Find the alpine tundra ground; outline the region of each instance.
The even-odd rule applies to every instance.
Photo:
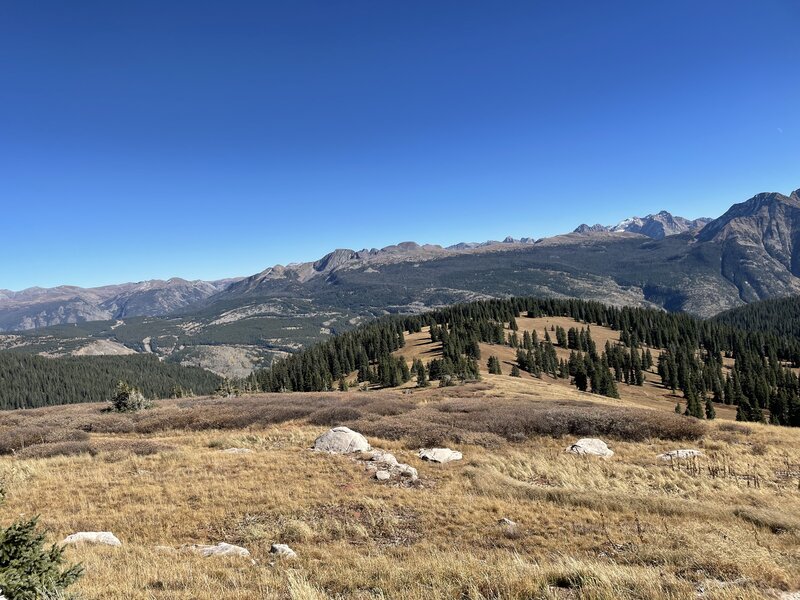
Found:
[[[136,414],[110,414],[99,404],[0,413],[0,476],[6,495],[1,524],[38,514],[53,543],[76,531],[112,531],[123,543],[122,547],[69,546],[68,559],[85,565],[85,574],[72,591],[87,599],[406,598],[410,599],[655,598],[782,598],[800,589],[800,430],[720,420],[707,423],[673,414],[675,401],[650,372],[648,385],[637,390],[620,385],[621,400],[596,397],[553,379],[486,374],[481,382],[457,387],[169,400]],[[416,484],[380,483],[358,458],[310,451],[316,436],[341,423],[365,434],[374,447],[388,450],[420,471]],[[202,558],[184,547],[225,541],[248,548],[253,558]],[[572,455],[563,450],[581,437],[600,437],[616,452],[610,459]],[[464,460],[439,466],[418,459],[419,447],[446,446],[463,452]],[[701,449],[703,457],[675,463],[659,460],[656,455],[677,448]],[[437,352],[422,335],[400,351],[410,357]],[[299,555],[295,560],[277,559],[268,551],[273,543],[288,543]],[[228,454],[223,449],[250,448],[250,453]],[[487,346],[482,361],[502,349]],[[598,345],[604,341],[598,328],[591,328]]]

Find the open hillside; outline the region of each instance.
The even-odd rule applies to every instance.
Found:
[[[700,418],[714,419],[718,409],[743,421],[768,421],[775,424],[800,426],[800,343],[797,339],[656,310],[627,307],[620,309],[594,302],[527,298],[474,302],[413,316],[386,317],[276,362],[269,368],[255,373],[242,384],[247,389],[275,392],[344,390],[355,384],[362,388],[400,386],[416,378],[417,384],[435,381],[442,386],[479,379],[483,365],[490,373],[522,378],[525,373],[537,379],[549,379],[606,397],[621,398],[621,391],[631,399],[663,406],[665,398],[675,403],[672,410]]]
[[[800,428],[733,421],[794,419],[797,384],[792,358],[796,341],[652,310],[618,309],[591,302],[518,298],[461,305],[412,317],[387,317],[281,360],[239,384],[251,394],[160,400],[153,408],[127,413],[108,412],[106,404],[85,404],[0,412],[0,486],[4,503],[0,526],[38,514],[48,541],[59,542],[79,532],[111,532],[120,545],[81,543],[65,545],[66,561],[83,565],[84,574],[71,589],[87,600],[124,597],[134,599],[492,599],[794,599],[800,587]],[[442,464],[423,459],[433,447],[450,460]],[[756,390],[770,385],[764,407]],[[782,414],[774,398],[789,398]],[[343,434],[347,445],[325,442]],[[285,392],[251,392],[258,386]]]
[[[509,377],[514,366],[518,366],[516,349],[506,345],[480,343],[481,357],[487,359],[491,356],[497,356],[500,362],[501,375],[489,373],[486,359],[478,363],[481,380],[491,380],[498,389],[520,390],[526,388],[530,394],[535,389],[546,395],[584,399],[585,395],[575,388],[569,379],[547,376],[537,377],[528,372],[520,370],[518,379]],[[679,397],[663,385],[655,364],[646,370],[642,386],[621,384],[618,388],[619,398],[626,404],[674,412],[674,407]],[[427,362],[433,358],[443,358],[441,342],[431,342],[429,326],[407,336],[405,346],[395,353],[410,362],[417,359]],[[567,317],[541,317],[537,318],[517,317],[518,333],[535,331],[541,340],[555,327],[566,329],[577,326],[575,320]],[[590,328],[592,336],[601,347],[607,342],[620,344],[620,332],[606,327],[596,325]],[[736,406],[721,405],[715,408],[717,418],[736,420]],[[569,360],[570,349],[556,346],[555,350],[559,359]],[[726,373],[731,372],[734,361],[728,360],[723,368]],[[653,349],[656,362],[661,353],[661,349]],[[510,329],[504,328],[507,337],[514,333]],[[407,383],[406,387],[416,385],[414,381]],[[352,383],[357,384],[356,378],[351,377]]]
[[[110,531],[122,542],[120,547],[82,544],[66,547],[66,560],[83,564],[86,573],[71,589],[87,599],[318,599],[333,598],[474,599],[746,599],[787,597],[800,589],[800,430],[719,420],[706,423],[622,398],[610,399],[534,378],[487,375],[478,383],[440,388],[256,395],[242,398],[159,401],[154,409],[130,414],[103,413],[103,405],[85,404],[0,414],[0,479],[4,490],[3,525],[18,517],[39,514],[50,542],[80,531]],[[417,480],[392,475],[386,482],[376,479],[373,453],[335,454],[310,450],[316,438],[338,424],[365,434],[372,447],[388,451],[417,471]],[[564,451],[582,437],[600,437],[615,453],[607,459]],[[424,447],[449,447],[463,453],[463,459],[441,465],[421,460],[417,452]],[[245,548],[251,556],[202,556],[199,546],[223,542]],[[663,460],[658,455],[677,449],[699,450],[695,458]],[[269,552],[275,543],[288,544],[297,557],[288,559]]]

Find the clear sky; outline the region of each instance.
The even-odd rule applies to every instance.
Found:
[[[517,2],[420,0],[202,2],[55,1],[0,2],[0,203],[2,220],[0,289],[64,284],[95,285],[160,277],[211,278],[251,274],[273,264],[315,259],[335,247],[379,247],[405,240],[446,244],[512,236],[541,237],[570,230],[582,222],[610,223],[663,209],[689,217],[714,216],[759,191],[788,191],[800,187],[800,4],[794,0]]]

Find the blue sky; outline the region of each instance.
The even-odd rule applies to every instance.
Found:
[[[800,53],[797,49],[800,4],[788,1],[554,2],[392,1],[192,2],[6,2],[0,4],[0,202],[3,226],[0,289],[64,284],[93,285],[159,277],[213,278],[251,274],[273,264],[314,259],[335,247],[378,247],[405,240],[446,244],[511,236],[539,237],[567,231],[584,221],[607,223],[664,209],[689,217],[718,216],[730,205],[763,190],[787,192],[800,186]]]

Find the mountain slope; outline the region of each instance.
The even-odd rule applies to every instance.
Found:
[[[787,197],[779,193],[763,193],[732,207],[723,215],[706,226],[696,237],[699,244],[717,244],[721,246],[721,272],[725,278],[736,285],[741,299],[745,302],[800,293],[800,189]]]
[[[17,292],[0,289],[0,331],[17,331],[70,323],[116,319],[133,316],[153,316],[164,315],[200,302],[221,290],[235,279],[212,281],[188,281],[177,277],[166,281],[156,280],[91,288],[83,288],[72,286],[61,286],[54,288],[31,288]]]

